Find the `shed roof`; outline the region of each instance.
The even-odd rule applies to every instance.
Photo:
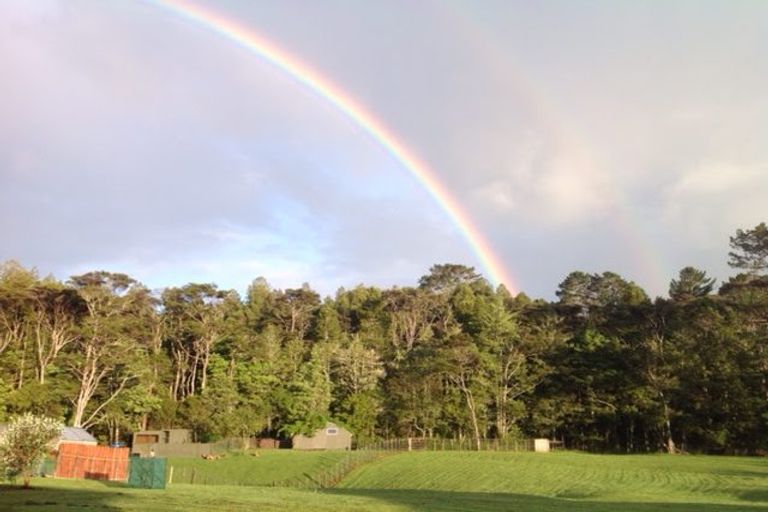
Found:
[[[97,443],[97,439],[90,434],[85,429],[78,427],[65,426],[62,431],[59,441],[84,442],[88,442]],[[0,434],[7,430],[8,426],[7,422],[0,425]]]
[[[66,426],[63,430],[60,439],[62,441],[92,442],[96,444],[97,439],[94,437],[83,428]]]

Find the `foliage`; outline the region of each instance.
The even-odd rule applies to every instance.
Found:
[[[735,236],[730,238],[730,245],[733,251],[729,252],[729,265],[735,268],[744,269],[750,274],[759,274],[768,270],[768,227],[764,221],[751,230],[746,230],[738,229]]]
[[[54,419],[35,415],[28,413],[14,419],[0,435],[0,469],[7,479],[14,480],[21,475],[25,487],[29,487],[29,482],[35,466],[47,452],[53,449],[54,442],[58,440],[63,427],[60,422]]]
[[[670,284],[670,299],[651,300],[637,284],[613,272],[571,272],[559,283],[556,302],[511,295],[502,285],[494,289],[474,268],[458,264],[436,264],[412,287],[379,288],[361,285],[322,299],[308,284],[280,291],[260,277],[251,283],[244,298],[212,283],[193,283],[153,292],[128,275],[94,270],[61,283],[11,261],[0,267],[0,416],[31,412],[65,419],[68,423],[87,427],[103,439],[124,440],[132,430],[154,428],[191,428],[197,441],[259,436],[277,437],[312,433],[331,419],[349,427],[361,443],[384,437],[436,437],[472,439],[549,436],[577,449],[623,452],[761,453],[768,450],[768,278],[765,274],[767,229],[761,223],[753,229],[739,230],[731,240],[731,264],[744,271],[725,280],[716,294],[713,280],[702,270],[686,266]]]
[[[683,301],[690,300],[708,295],[712,292],[716,280],[713,278],[708,278],[705,271],[694,268],[689,266],[682,269],[679,273],[678,279],[673,279],[670,283],[669,294],[672,299],[676,301]]]

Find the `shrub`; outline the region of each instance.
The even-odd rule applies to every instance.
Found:
[[[5,478],[14,481],[19,476],[23,477],[24,487],[29,487],[29,481],[35,466],[52,447],[61,434],[63,425],[56,420],[46,417],[27,413],[14,419],[9,425],[6,431],[0,435],[0,471],[4,474]]]

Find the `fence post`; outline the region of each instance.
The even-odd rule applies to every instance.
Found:
[[[407,441],[408,447],[409,448],[407,448],[409,452],[412,451],[412,438],[408,437]]]

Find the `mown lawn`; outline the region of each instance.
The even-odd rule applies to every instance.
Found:
[[[88,481],[35,480],[35,490],[23,491],[0,486],[0,511],[67,511],[90,510],[158,512],[165,511],[225,510],[292,511],[310,510],[344,512],[440,511],[619,512],[741,512],[768,510],[768,460],[754,458],[679,456],[619,456],[570,453],[536,454],[449,452],[423,452],[394,455],[367,465],[351,473],[339,487],[320,492],[283,488],[176,484],[163,491],[133,489],[120,485]],[[257,464],[301,468],[303,453],[282,452],[273,459],[254,458],[252,467],[246,460],[232,459],[229,465],[255,469]],[[273,475],[282,470],[274,466]]]
[[[707,504],[718,505],[712,510],[729,510],[721,506],[729,504],[752,510],[756,507],[768,509],[768,460],[760,458],[691,456],[644,455],[620,456],[562,452],[547,454],[523,453],[420,452],[396,455],[363,467],[349,474],[339,487],[349,491],[372,489],[398,491],[407,490],[473,493],[509,494],[571,500],[571,506],[576,502],[619,502],[625,510],[625,504],[638,503],[696,504],[700,511]]]

